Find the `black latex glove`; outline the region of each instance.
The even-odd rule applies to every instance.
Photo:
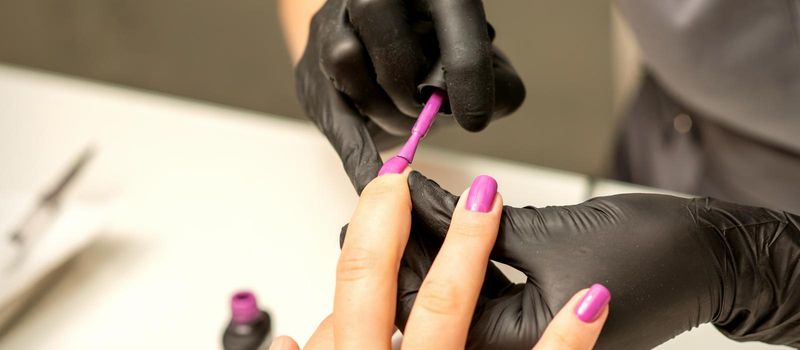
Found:
[[[372,158],[376,148],[370,137],[379,148],[397,144],[408,135],[426,95],[418,92],[418,84],[447,88],[449,99],[449,107],[460,125],[471,132],[483,129],[492,118],[507,115],[520,106],[525,94],[523,84],[509,63],[492,44],[493,33],[487,24],[481,1],[424,0],[330,0],[313,16],[307,45],[296,70],[297,89],[300,101],[306,112],[334,145],[359,192],[373,175],[355,174],[361,159]]]
[[[469,334],[468,347],[475,349],[530,349],[554,315],[576,291],[598,281],[608,287],[612,295],[609,317],[596,347],[603,349],[649,349],[699,324],[713,322],[727,337],[742,341],[752,340],[800,347],[800,216],[709,199],[686,199],[662,195],[633,194],[598,198],[573,206],[534,208],[505,207],[492,259],[513,266],[528,276],[528,283],[517,285],[511,283],[492,265],[488,271]],[[412,232],[400,271],[399,279],[397,326],[403,328],[421,282],[424,278],[446,233],[457,198],[417,172],[412,172],[409,179],[414,209]]]

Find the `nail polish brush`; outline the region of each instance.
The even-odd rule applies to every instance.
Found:
[[[399,173],[412,162],[417,148],[421,140],[426,136],[436,117],[445,99],[445,91],[437,89],[432,93],[411,130],[411,134],[406,142],[398,153],[384,163],[377,176],[380,176],[386,173]]]

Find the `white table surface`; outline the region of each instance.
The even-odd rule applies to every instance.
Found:
[[[221,331],[229,317],[228,298],[236,288],[252,288],[273,317],[276,334],[290,334],[304,343],[319,321],[331,311],[339,228],[346,223],[357,200],[333,150],[310,123],[273,117],[262,114],[0,65],[0,189],[31,190],[32,184],[43,182],[36,175],[53,160],[70,158],[74,151],[90,140],[100,152],[70,196],[79,199],[115,198],[99,238],[83,253],[55,286],[0,339],[0,349],[219,349]],[[591,195],[638,191],[642,188],[602,180],[591,187],[586,176],[489,158],[422,148],[414,166],[453,191],[463,191],[474,176],[485,173],[496,177],[507,205],[554,205],[579,203]],[[663,349],[695,348],[766,348],[759,344],[741,345],[729,342],[708,325],[663,345]]]

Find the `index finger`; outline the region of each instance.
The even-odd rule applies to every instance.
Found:
[[[344,243],[337,267],[334,307],[334,332],[335,348],[348,349],[390,349],[394,326],[397,280],[400,262],[409,234],[411,222],[411,202],[407,184],[408,169],[401,174],[389,174],[378,177],[367,185],[361,195],[360,201],[347,229],[347,238]]]
[[[486,127],[493,112],[495,92],[492,50],[484,8],[481,0],[437,0],[429,2],[433,22],[439,42],[442,62],[444,66],[448,97],[453,114],[460,126],[470,131],[480,131]]]
[[[497,182],[489,176],[479,176],[473,181],[465,200],[460,200],[453,215],[453,219],[444,242],[419,290],[405,330],[404,349],[464,349],[470,323],[486,272],[489,255],[496,238],[502,209],[502,199],[497,193]]]

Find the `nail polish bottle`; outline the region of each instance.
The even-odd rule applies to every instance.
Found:
[[[270,343],[271,321],[270,317],[268,313],[259,309],[255,295],[249,291],[239,291],[232,296],[230,301],[232,317],[223,334],[223,348],[226,350],[266,350]]]

